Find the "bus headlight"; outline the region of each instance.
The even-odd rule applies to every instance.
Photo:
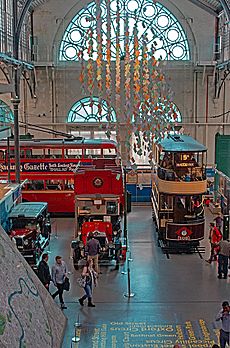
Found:
[[[29,242],[27,238],[26,240],[23,241],[23,244],[26,246],[28,246]]]

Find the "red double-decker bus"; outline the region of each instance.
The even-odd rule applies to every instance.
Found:
[[[48,202],[49,210],[52,213],[74,213],[75,206],[74,193],[74,174],[78,169],[86,167],[92,170],[97,169],[115,168],[121,171],[121,167],[117,152],[117,146],[116,142],[106,139],[85,139],[81,137],[70,139],[46,139],[22,140],[20,143],[20,160],[21,180],[27,180],[22,191],[22,196],[24,201],[39,201]],[[15,166],[14,143],[12,140],[8,148],[6,141],[0,141],[0,179],[6,179],[9,173],[11,181],[15,181]],[[113,185],[122,185],[122,181],[116,180]]]

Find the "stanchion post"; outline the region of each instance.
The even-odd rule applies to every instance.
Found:
[[[54,225],[55,233],[55,238],[58,239],[57,227],[57,223],[55,219],[54,221]]]
[[[78,314],[77,321],[75,323],[75,325],[74,323],[75,328],[79,328],[81,325],[80,320],[80,316],[78,312]]]
[[[127,260],[127,282],[128,292],[123,295],[126,297],[131,298],[135,296],[135,293],[132,293],[131,290],[131,281],[130,266],[130,261],[133,260],[129,257]]]
[[[127,273],[126,269],[127,267],[126,268],[127,260],[127,256],[124,263],[124,267],[122,272],[121,273],[122,275],[126,275]]]
[[[77,330],[79,326],[79,323],[76,322],[74,325],[74,338],[73,336],[71,342],[71,346],[72,348],[72,343],[76,343],[80,341],[80,338],[77,334]]]

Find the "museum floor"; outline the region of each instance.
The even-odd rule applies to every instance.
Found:
[[[124,296],[127,292],[127,263],[118,271],[114,271],[113,266],[101,267],[102,273],[99,278],[99,286],[95,289],[94,296],[95,308],[80,307],[78,299],[84,291],[77,286],[76,279],[80,276],[80,271],[75,271],[72,265],[70,246],[74,229],[74,218],[56,218],[52,220],[53,232],[50,247],[50,265],[52,265],[54,258],[57,254],[61,255],[69,266],[71,286],[70,292],[65,292],[65,301],[68,308],[64,312],[68,320],[67,326],[62,348],[72,347],[91,348],[172,347],[175,342],[180,342],[183,347],[211,347],[214,342],[218,343],[218,327],[215,322],[215,316],[221,307],[222,300],[229,300],[229,280],[218,280],[217,275],[217,262],[210,265],[204,260],[208,258],[210,249],[207,237],[208,231],[208,223],[212,218],[211,212],[207,211],[206,240],[202,243],[206,250],[202,260],[198,254],[171,254],[169,260],[157,245],[150,207],[132,207],[132,212],[128,214],[128,230],[132,260],[130,264],[131,278],[131,292],[136,295],[130,299]],[[79,323],[80,327],[76,329],[76,334],[80,339],[79,343],[72,343],[75,323]],[[51,286],[51,291],[55,290]]]

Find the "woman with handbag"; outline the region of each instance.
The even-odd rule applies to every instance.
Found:
[[[81,306],[84,306],[84,301],[87,297],[88,299],[88,307],[95,307],[95,306],[92,302],[92,296],[93,286],[94,288],[97,284],[97,273],[94,271],[93,266],[93,260],[91,259],[89,259],[84,267],[81,275],[84,280],[85,278],[85,284],[84,288],[85,292],[85,295],[78,300]]]

